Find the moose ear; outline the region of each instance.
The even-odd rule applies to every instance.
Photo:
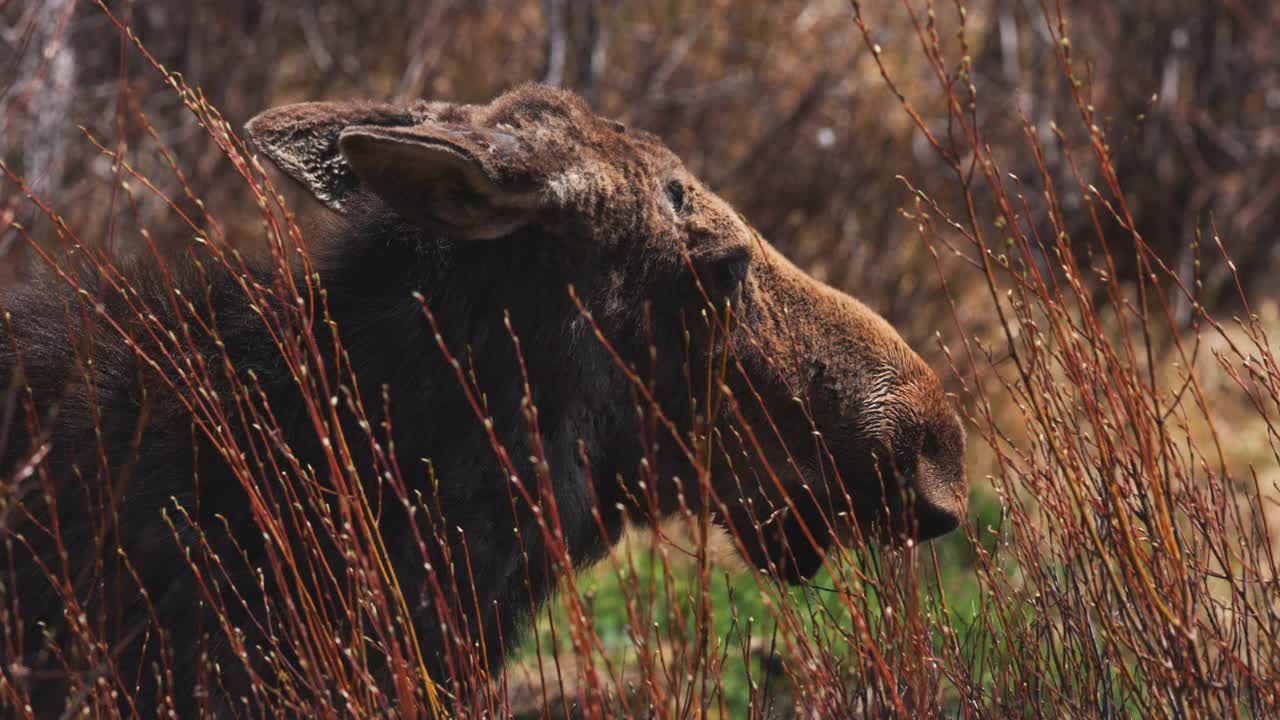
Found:
[[[410,126],[419,120],[409,108],[370,102],[308,102],[279,107],[259,114],[247,123],[246,130],[251,141],[285,173],[311,191],[313,195],[330,208],[343,211],[347,201],[359,186],[359,181],[339,151],[339,137],[346,128],[353,126]]]
[[[515,132],[461,125],[428,122],[410,127],[378,126],[353,126],[343,131],[338,142],[343,156],[359,178],[403,217],[424,227],[440,230],[462,239],[495,239],[529,222],[540,205],[542,180],[547,174],[538,167],[534,154]]]

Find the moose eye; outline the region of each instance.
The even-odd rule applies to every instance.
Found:
[[[671,180],[666,184],[665,189],[669,200],[676,213],[682,215],[688,212],[685,184],[678,180]]]

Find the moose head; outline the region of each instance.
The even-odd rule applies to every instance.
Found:
[[[265,154],[353,228],[382,226],[383,247],[412,244],[435,259],[431,278],[417,281],[438,306],[477,316],[486,308],[507,310],[528,339],[524,347],[534,394],[544,404],[542,428],[565,446],[580,440],[598,486],[617,478],[614,492],[598,488],[597,499],[624,498],[632,516],[649,520],[700,501],[694,481],[708,477],[713,516],[734,532],[749,560],[795,582],[814,574],[831,542],[860,534],[885,539],[927,539],[955,528],[965,511],[964,431],[935,374],[884,319],[858,301],[806,275],[770,246],[724,201],[696,179],[656,136],[596,114],[570,92],[527,84],[480,106],[427,101],[403,105],[368,103],[306,103],[269,110],[248,124],[250,136]],[[643,376],[667,422],[659,425],[677,437],[652,438],[637,417],[635,378]],[[561,486],[583,481],[579,460],[568,451],[557,481]],[[656,459],[655,482],[636,481],[640,459]],[[442,321],[478,326],[480,320],[447,316]],[[711,451],[694,458],[699,437]]]

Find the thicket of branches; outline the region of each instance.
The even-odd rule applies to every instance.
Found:
[[[486,99],[523,80],[547,81],[579,90],[601,111],[660,133],[694,170],[746,214],[766,236],[830,282],[877,301],[892,321],[910,323],[917,286],[930,284],[909,249],[910,227],[896,217],[905,191],[893,178],[901,174],[935,197],[952,201],[959,189],[876,75],[869,48],[849,33],[850,9],[842,0],[732,3],[535,0],[266,3],[235,0],[215,3],[148,2],[110,4],[161,65],[180,73],[236,127],[264,108],[294,100],[344,97]],[[1187,282],[1193,274],[1191,242],[1215,218],[1249,287],[1276,264],[1275,229],[1280,218],[1280,50],[1272,40],[1280,18],[1272,2],[1063,3],[1087,103],[1094,106],[1139,231]],[[85,151],[74,126],[84,124],[108,144],[144,145],[143,113],[209,205],[227,222],[247,216],[232,168],[181,103],[92,4],[46,0],[1,5],[0,61],[7,79],[0,93],[6,163],[60,201],[60,213],[114,231],[110,163]],[[941,38],[952,85],[962,61],[979,95],[975,118],[1005,170],[1038,185],[1035,163],[1024,153],[1019,107],[1045,145],[1050,176],[1063,181],[1071,170],[1050,136],[1054,119],[1078,142],[1085,129],[1062,120],[1071,112],[1072,89],[1053,58],[1058,49],[1037,2],[967,4],[965,54],[958,54],[956,7],[942,2],[933,11],[947,27]],[[944,99],[901,7],[877,4],[868,20],[883,58],[931,131],[947,135],[952,129]],[[1227,273],[1214,267],[1204,279],[1206,303],[1232,297]],[[1061,210],[1072,232],[1091,226],[1087,207],[1066,197]],[[161,202],[148,201],[142,211],[149,223],[173,223]],[[2,212],[31,219],[33,211],[8,191]],[[156,183],[172,197],[175,180],[155,167]],[[1130,280],[1134,269],[1126,257],[1116,267]],[[921,339],[933,334],[926,324],[913,329]],[[105,232],[98,240],[134,245]],[[0,239],[12,251],[12,234]]]
[[[945,373],[970,426],[974,476],[995,507],[964,528],[964,542],[900,552],[854,549],[825,583],[789,595],[760,576],[726,590],[711,572],[682,575],[668,541],[656,537],[616,552],[602,566],[618,580],[626,628],[603,627],[592,618],[593,597],[570,582],[559,597],[561,643],[538,647],[532,686],[464,665],[444,687],[459,713],[511,713],[517,695],[536,709],[597,716],[749,711],[752,716],[1045,716],[1268,717],[1280,711],[1280,589],[1274,556],[1280,457],[1280,366],[1276,360],[1274,286],[1280,192],[1280,8],[1269,2],[998,3],[686,2],[496,2],[128,3],[0,2],[2,63],[0,265],[8,280],[76,245],[144,253],[139,231],[180,255],[195,236],[224,237],[284,269],[280,248],[305,253],[305,234],[226,132],[262,109],[292,100],[348,97],[486,99],[517,81],[542,80],[578,89],[600,110],[655,131],[771,240],[816,275],[872,303]],[[252,711],[433,714],[409,647],[389,649],[404,675],[393,696],[369,692],[362,660],[341,651],[339,638],[307,637],[313,663],[264,677]],[[387,587],[312,588],[319,600],[295,627],[312,628],[343,592],[395,598]],[[85,685],[73,700],[110,716],[127,681]],[[22,711],[21,670],[0,667],[0,709]],[[374,637],[394,637],[401,608],[392,601],[380,609]],[[743,698],[726,690],[724,668],[737,662],[748,675]],[[739,616],[741,592],[762,595],[768,616]],[[359,535],[336,537],[364,562],[377,544]],[[7,604],[0,611],[0,637],[18,623]],[[95,639],[88,624],[78,640],[91,658]],[[289,194],[289,209],[307,215],[306,199]],[[214,573],[216,557],[194,561]]]

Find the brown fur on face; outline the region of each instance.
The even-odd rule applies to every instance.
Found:
[[[524,229],[537,228],[566,265],[590,269],[586,276],[552,265],[549,285],[573,283],[606,334],[641,353],[641,307],[654,302],[659,352],[678,355],[676,314],[732,300],[735,327],[728,348],[734,360],[727,380],[740,416],[753,427],[759,447],[742,448],[753,463],[718,462],[715,482],[720,499],[730,510],[722,520],[738,533],[753,561],[796,580],[816,572],[827,542],[856,533],[836,518],[852,517],[860,531],[927,539],[954,528],[966,507],[963,430],[935,375],[884,320],[859,302],[805,275],[755,234],[725,202],[701,185],[656,137],[597,115],[572,93],[529,84],[483,105],[421,103],[402,109],[356,104],[304,104],[267,112],[250,124],[250,132],[269,157],[339,211],[364,185],[404,217],[432,232],[467,241],[508,241]],[[304,150],[347,161],[333,176],[317,179],[293,168],[316,163],[293,158],[300,126],[307,129]],[[723,450],[735,418],[726,412],[718,432]],[[610,454],[608,439],[599,439],[602,454]],[[667,465],[674,474],[681,470],[678,459]],[[669,494],[658,504],[671,511]]]

